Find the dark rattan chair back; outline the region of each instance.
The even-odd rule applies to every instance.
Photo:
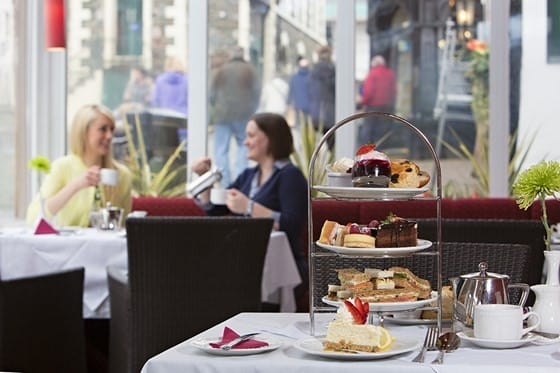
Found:
[[[86,372],[86,360],[83,315],[83,294],[84,268],[56,273],[13,280],[0,281],[0,370],[31,373]]]
[[[442,228],[443,242],[463,242],[484,243],[525,244],[530,246],[531,250],[528,262],[523,266],[531,270],[519,280],[532,286],[541,282],[545,246],[544,242],[545,232],[541,222],[537,220],[509,220],[487,219],[442,219]],[[436,219],[418,219],[418,236],[430,240],[435,240],[437,223]],[[494,268],[494,263],[489,263],[491,272],[498,272]],[[516,273],[501,272],[513,275],[520,271],[514,271]],[[475,266],[470,272],[478,271]]]
[[[272,226],[272,219],[228,217],[147,217],[127,220],[128,259],[129,263],[128,286],[118,285],[109,272],[112,318],[110,335],[110,372],[139,372],[147,359],[240,312],[260,311],[262,274],[265,256]],[[129,307],[122,305],[124,300],[129,302]],[[120,289],[121,295],[115,294]]]
[[[509,274],[511,283],[521,282],[527,283],[530,271],[529,262],[532,250],[529,245],[486,243],[449,242],[443,242],[442,275],[443,285],[450,285],[448,278],[478,271],[478,264],[483,261],[489,263],[489,271],[502,274]],[[436,289],[437,273],[437,268],[434,257],[430,255],[416,255],[405,258],[373,259],[342,257],[319,257],[320,265],[317,265],[316,278],[314,293],[314,305],[319,306],[326,306],[320,299],[327,294],[328,284],[339,284],[336,269],[353,267],[359,270],[366,268],[377,268],[386,269],[392,266],[400,266],[409,268],[417,275],[430,281],[432,288]],[[514,292],[511,298],[512,302],[516,302],[519,298],[519,294]]]

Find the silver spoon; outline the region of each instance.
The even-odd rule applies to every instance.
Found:
[[[460,345],[460,338],[453,332],[447,332],[439,336],[436,344],[439,351],[437,358],[432,361],[432,364],[443,364],[444,354],[447,352],[452,352],[456,350]]]

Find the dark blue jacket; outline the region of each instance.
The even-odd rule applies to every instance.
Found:
[[[300,68],[292,77],[289,84],[289,89],[288,104],[292,104],[296,111],[301,111],[306,114],[309,114],[310,110],[309,93],[309,70],[306,66],[306,68]]]
[[[295,259],[304,281],[307,275],[304,253],[302,249],[302,237],[307,225],[307,181],[301,171],[290,162],[281,168],[277,168],[252,199],[262,205],[272,210],[280,213],[279,230],[286,233]],[[258,166],[245,169],[228,188],[235,188],[248,196],[250,195],[252,181],[258,170]],[[212,206],[206,211],[210,215],[221,215],[226,214],[230,211],[225,206]]]

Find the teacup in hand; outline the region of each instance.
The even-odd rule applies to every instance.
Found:
[[[212,204],[217,205],[226,205],[227,189],[219,188],[212,188],[210,192],[210,200]]]
[[[100,171],[100,177],[101,183],[106,185],[113,186],[117,185],[118,181],[118,173],[116,170],[107,168],[102,168]]]
[[[504,304],[483,304],[475,306],[474,317],[474,334],[475,338],[483,339],[502,340],[520,340],[526,334],[537,327],[540,323],[539,315],[534,312],[523,313],[522,307],[518,305]],[[523,329],[523,321],[530,316],[534,317],[531,319],[537,322],[533,325]]]

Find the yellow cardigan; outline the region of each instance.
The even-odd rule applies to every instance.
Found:
[[[54,218],[45,206],[44,211],[45,218],[59,227],[68,226],[80,226],[85,227],[89,226],[89,215],[94,201],[95,187],[88,187],[80,190],[67,202]],[[47,175],[40,189],[40,194],[45,200],[53,196],[72,180],[84,173],[87,169],[81,158],[75,155],[71,154],[55,160],[52,164],[51,170]],[[132,176],[129,170],[125,166],[115,162],[115,166],[119,174],[117,186],[111,192],[111,204],[124,209],[124,218],[130,212],[131,206],[131,192]],[[40,213],[40,199],[37,195],[28,207],[26,220],[28,224],[32,225],[36,223]],[[104,194],[108,197],[108,191]]]

